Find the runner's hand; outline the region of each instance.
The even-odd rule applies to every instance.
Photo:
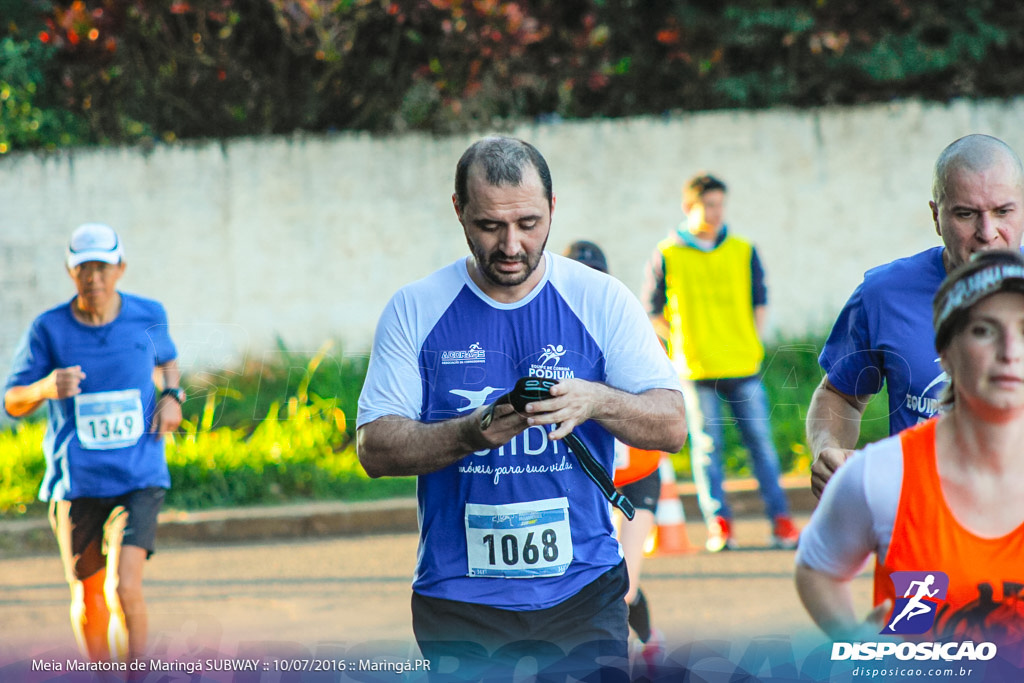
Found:
[[[531,402],[525,407],[529,425],[540,425],[553,424],[557,426],[549,433],[549,438],[556,440],[563,438],[575,428],[593,417],[595,413],[595,408],[600,398],[600,384],[574,378],[560,381],[549,390],[552,398]]]
[[[511,405],[506,403],[501,405],[484,406],[474,411],[471,417],[475,426],[480,429],[480,421],[485,412],[492,409],[493,415],[487,429],[480,431],[480,435],[484,442],[486,448],[493,449],[507,443],[515,436],[524,430],[529,426],[525,417],[517,413]]]
[[[853,449],[825,448],[818,455],[812,464],[811,471],[811,483],[812,491],[816,498],[820,498],[828,481],[842,465],[853,453]]]
[[[176,431],[182,420],[181,405],[172,397],[168,395],[160,397],[157,402],[150,430],[154,434],[154,438],[158,439],[165,433]]]
[[[73,397],[81,393],[80,382],[87,377],[79,365],[63,368],[54,369],[47,378],[49,384],[46,398],[64,399]]]

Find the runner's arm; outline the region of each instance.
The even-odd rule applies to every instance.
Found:
[[[423,475],[442,469],[476,451],[493,449],[505,443],[528,426],[525,417],[518,415],[510,405],[495,406],[492,421],[486,430],[482,429],[481,420],[488,406],[482,406],[466,416],[429,424],[396,415],[384,416],[357,428],[357,454],[361,464],[370,477]]]
[[[80,365],[71,367],[55,369],[45,377],[28,385],[12,386],[4,393],[4,408],[13,417],[23,417],[32,413],[45,401],[51,399],[62,399],[71,397],[80,393],[80,381],[85,378],[85,374],[81,371]]]
[[[180,387],[181,381],[181,373],[176,359],[171,360],[155,366],[153,373],[153,379],[158,391],[168,388]]]
[[[762,305],[754,307],[754,322],[757,335],[759,339],[763,339],[764,335],[764,331],[768,320],[768,309],[767,305]]]
[[[619,390],[598,382],[591,382],[574,378],[561,381],[551,389],[552,398],[528,404],[529,425],[558,424],[549,437],[560,440],[576,427],[590,419],[596,420],[619,440],[631,446],[648,450],[679,451],[685,442],[687,432],[682,392],[670,389],[652,389],[636,394]]]
[[[859,436],[861,419],[871,395],[854,396],[841,392],[832,385],[826,376],[814,392],[808,411],[806,422],[807,442],[814,456],[811,481],[813,494],[819,499],[829,479],[853,452]]]
[[[162,396],[158,399],[151,426],[151,432],[158,436],[176,430],[182,421],[182,408],[176,399],[170,396]],[[181,374],[176,358],[154,367],[154,379],[157,389],[161,391],[166,388],[179,388],[181,383]]]
[[[834,640],[851,641],[876,640],[885,617],[891,608],[891,601],[887,600],[872,609],[864,621],[860,621],[856,615],[849,581],[836,578],[798,563],[795,578],[797,591],[804,606],[810,616],[821,629]]]

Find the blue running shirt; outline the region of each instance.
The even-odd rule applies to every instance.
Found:
[[[680,389],[679,382],[637,299],[618,280],[571,260],[546,252],[546,270],[542,281],[523,300],[505,305],[488,298],[470,279],[464,258],[400,290],[387,305],[378,325],[366,380],[359,402],[358,426],[394,415],[430,423],[460,417],[510,391],[521,376],[596,380],[634,394],[656,388]],[[532,426],[500,448],[474,453],[446,468],[418,478],[420,541],[413,589],[422,595],[516,610],[544,609],[562,602],[621,561],[607,501],[563,443],[548,440],[548,428]],[[614,438],[593,420],[574,430],[608,471],[612,471]]]
[[[154,367],[175,359],[178,354],[169,336],[166,314],[159,302],[121,292],[122,306],[116,319],[105,325],[92,327],[75,319],[69,302],[56,306],[37,317],[19,344],[5,388],[29,385],[49,375],[55,369],[79,365],[86,376],[80,384],[81,395],[63,400],[48,400],[48,423],[43,445],[47,466],[39,495],[41,500],[69,500],[82,497],[112,497],[149,486],[170,487],[163,440],[149,432],[157,399],[153,379]]]
[[[934,248],[869,270],[840,313],[818,361],[837,390],[850,395],[877,394],[885,382],[888,390],[890,434],[895,434],[938,413],[938,396],[948,380],[940,365],[934,345],[934,332],[932,322],[932,299],[946,275],[942,257],[943,247]]]

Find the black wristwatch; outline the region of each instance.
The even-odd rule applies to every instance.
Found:
[[[164,389],[160,394],[160,398],[167,396],[171,396],[179,405],[183,404],[186,399],[186,392],[180,387],[169,388]]]

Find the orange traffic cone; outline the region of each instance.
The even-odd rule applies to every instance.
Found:
[[[654,534],[654,542],[647,555],[692,553],[698,550],[689,543],[682,502],[679,496],[673,467],[669,455],[665,455],[660,459],[659,468],[661,482],[660,495],[656,510],[656,528]]]

